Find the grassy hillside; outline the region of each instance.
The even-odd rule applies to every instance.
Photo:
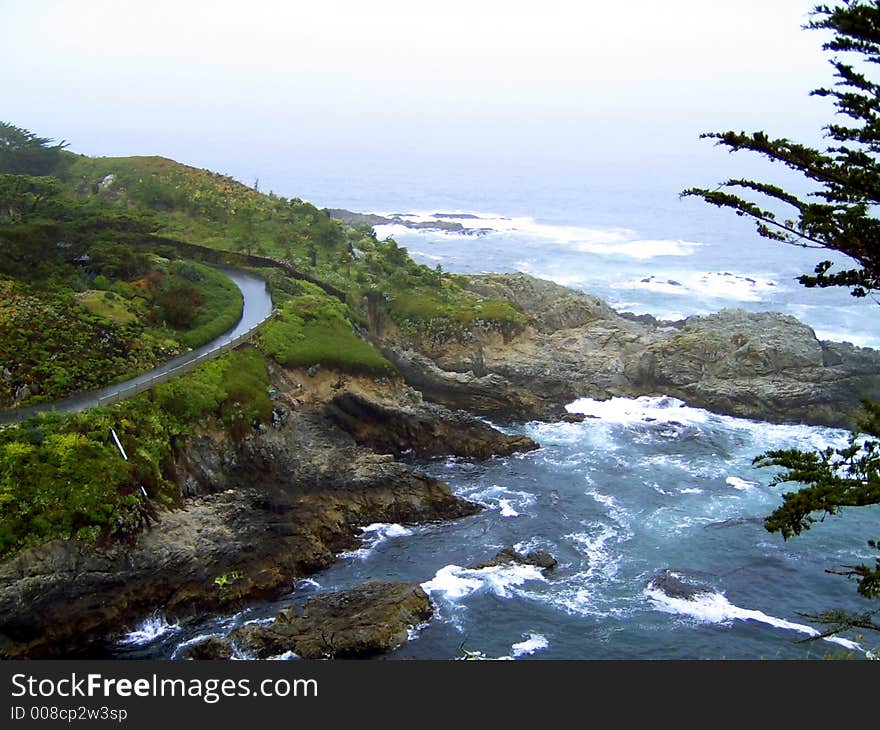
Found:
[[[241,305],[239,290],[215,270],[191,259],[209,250],[262,255],[286,264],[258,270],[268,280],[278,315],[263,327],[254,345],[238,349],[184,376],[117,405],[70,416],[45,415],[20,425],[0,428],[0,556],[58,537],[105,540],[133,533],[147,523],[157,504],[172,504],[180,498],[171,479],[173,450],[200,424],[226,428],[239,438],[271,416],[267,360],[292,367],[331,369],[381,378],[396,376],[393,366],[361,335],[395,330],[397,335],[434,342],[469,339],[475,330],[494,330],[508,336],[523,326],[526,319],[507,303],[482,299],[463,290],[457,278],[415,263],[393,240],[378,241],[370,228],[345,226],[308,202],[261,193],[229,177],[157,157],[91,158],[55,149],[50,174],[31,175],[0,169],[0,408],[48,400],[124,378],[222,333],[236,321]],[[128,461],[121,460],[108,434],[111,427],[130,448]]]
[[[266,390],[269,382],[265,359],[256,349],[245,347],[221,356],[184,377],[155,387],[150,391],[116,405],[67,416],[45,414],[20,425],[0,428],[0,557],[50,539],[75,537],[89,541],[110,540],[130,535],[146,525],[159,504],[172,505],[181,498],[171,478],[173,453],[182,438],[189,436],[200,423],[210,422],[239,436],[249,431],[255,421],[267,421],[273,409]],[[125,446],[129,460],[122,460],[109,433],[112,427]]]

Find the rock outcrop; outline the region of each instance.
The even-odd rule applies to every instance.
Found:
[[[847,344],[818,341],[812,329],[788,315],[728,309],[709,316],[695,316],[674,323],[620,315],[598,298],[522,274],[471,276],[468,285],[475,294],[508,300],[529,318],[529,327],[511,339],[489,332],[475,332],[473,341],[436,344],[385,340],[382,347],[413,387],[422,391],[425,397],[452,408],[508,419],[554,419],[563,416],[563,405],[578,397],[606,398],[616,396],[669,395],[717,412],[769,421],[852,427],[859,417],[860,397],[880,398],[880,352]]]
[[[647,589],[661,592],[670,598],[684,600],[694,600],[700,596],[714,593],[715,589],[706,581],[708,576],[688,571],[667,569],[661,571],[650,579],[647,584]]]
[[[398,456],[409,453],[421,458],[449,455],[481,459],[538,449],[538,444],[526,436],[504,434],[463,411],[452,411],[442,406],[419,401],[413,405],[402,407],[397,403],[386,403],[352,392],[344,392],[332,399],[326,406],[325,413],[334,423],[353,437],[357,443],[380,453],[388,453]]]
[[[470,566],[471,569],[477,570],[514,563],[524,565],[531,565],[538,568],[545,573],[551,572],[558,564],[557,560],[547,552],[538,550],[523,554],[518,552],[512,547],[505,547],[489,559]]]
[[[534,443],[514,440],[482,423],[468,421],[466,434],[453,434],[457,417],[444,410],[405,405],[395,417],[392,392],[409,402],[414,396],[394,385],[377,396],[373,382],[348,384],[357,397],[343,397],[345,389],[307,378],[285,371],[273,373],[279,408],[285,416],[235,442],[225,430],[205,431],[190,438],[177,455],[176,478],[184,499],[175,509],[162,509],[152,527],[134,537],[131,542],[97,546],[74,540],[58,540],[23,551],[0,564],[0,655],[9,657],[70,655],[160,609],[170,618],[201,610],[230,610],[256,598],[277,596],[289,591],[294,580],[331,564],[339,552],[358,547],[361,527],[374,522],[419,523],[458,518],[477,513],[481,507],[454,496],[448,486],[385,453],[377,453],[358,445],[353,437],[326,416],[328,397],[349,403],[381,405],[381,416],[397,423],[391,449],[383,441],[381,451],[424,451],[441,430],[447,433],[445,444],[456,452],[489,457],[497,449],[505,453],[518,446],[533,448]],[[360,426],[349,408],[345,425],[357,435],[377,432],[371,416]],[[426,415],[437,411],[438,423]],[[366,444],[379,437],[363,437]]]
[[[418,583],[393,583],[373,581],[348,590],[322,594],[310,598],[301,612],[293,607],[282,609],[271,624],[248,624],[234,630],[226,640],[231,650],[242,656],[263,659],[291,652],[304,659],[337,658],[363,658],[391,651],[407,641],[410,629],[429,620],[433,614],[432,602]],[[221,657],[224,649],[215,646],[210,649],[214,656]]]

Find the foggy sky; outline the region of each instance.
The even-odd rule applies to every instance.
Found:
[[[818,138],[820,127],[829,121],[827,101],[808,97],[809,90],[832,80],[820,33],[800,29],[813,3],[805,0],[680,0],[562,1],[472,0],[356,2],[339,0],[227,2],[0,0],[0,63],[5,70],[0,118],[44,136],[69,140],[71,150],[92,155],[159,154],[231,174],[290,196],[302,175],[339,172],[355,156],[362,164],[388,164],[413,173],[431,164],[475,165],[514,158],[519,166],[617,164],[635,169],[647,159],[671,166],[708,158],[707,143],[697,140],[700,132],[723,129],[765,129],[781,136]]]

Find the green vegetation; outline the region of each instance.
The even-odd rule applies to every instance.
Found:
[[[171,478],[174,449],[181,439],[192,434],[197,425],[214,423],[240,438],[257,423],[270,419],[272,406],[267,394],[269,380],[264,358],[253,348],[246,347],[229,353],[176,380],[158,386],[151,391],[108,408],[97,408],[67,417],[49,413],[17,426],[0,429],[0,556],[56,538],[78,538],[92,541],[123,537],[139,530],[152,518],[156,504],[173,504],[180,496]],[[112,427],[125,447],[129,460],[123,460],[109,434]]]
[[[93,307],[85,307],[71,289],[40,290],[0,276],[0,359],[3,369],[0,373],[0,406],[9,407],[16,401],[26,403],[53,400],[78,390],[94,389],[130,374],[148,369],[177,351],[174,343],[132,321],[118,322],[95,310],[100,298],[105,300],[112,292],[89,293]],[[119,316],[136,316],[118,298],[110,301],[119,311]]]
[[[833,89],[818,89],[812,94],[833,100],[841,121],[825,127],[830,143],[823,151],[782,139],[771,139],[765,132],[739,133],[731,131],[706,135],[732,151],[749,150],[796,171],[816,185],[807,201],[775,185],[744,179],[729,180],[716,189],[693,188],[683,194],[699,196],[709,203],[755,220],[759,235],[788,244],[843,253],[855,260],[856,268],[833,272],[831,261],[818,262],[812,274],[803,274],[799,280],[807,287],[848,286],[854,296],[862,297],[880,288],[880,220],[876,216],[880,198],[880,85],[868,76],[880,61],[880,3],[861,0],[844,0],[833,6],[816,6],[807,28],[833,31],[833,38],[824,44],[823,49],[856,55],[853,64],[836,57],[831,61],[838,81]],[[814,452],[793,449],[766,452],[754,460],[760,465],[781,468],[772,484],[798,483],[804,486],[783,496],[783,504],[764,521],[767,529],[788,539],[810,529],[826,515],[835,514],[848,507],[880,505],[880,406],[865,402],[866,415],[859,433],[853,433],[848,447]],[[812,618],[827,625],[823,637],[852,628],[880,631],[877,608],[855,615],[832,609]],[[873,564],[859,564],[832,571],[856,580],[858,593],[868,598],[880,599],[880,557]],[[880,549],[876,534],[866,541],[871,550]]]
[[[186,348],[202,345],[231,328],[240,316],[242,304],[241,292],[226,276],[202,264],[156,260],[143,276],[128,281],[96,273],[102,269],[100,256],[95,256],[96,268],[89,273],[71,270],[67,279],[55,277],[31,284],[0,275],[0,365],[0,407],[54,400],[74,392],[94,389],[147,370]]]
[[[94,238],[63,224],[48,224],[23,213],[12,223],[0,226],[0,404],[2,408],[58,399],[77,391],[94,389],[147,370],[187,348],[205,343],[234,326],[242,311],[241,292],[225,275],[203,264],[169,259],[134,250],[113,239],[113,233],[94,232]]]
[[[214,584],[218,590],[218,597],[222,600],[226,600],[232,585],[239,580],[244,577],[244,572],[236,570],[218,575],[214,579]]]
[[[463,341],[472,338],[474,330],[497,331],[507,338],[519,332],[525,324],[526,318],[505,301],[486,300],[464,290],[456,277],[444,275],[442,271],[414,263],[405,250],[392,240],[378,241],[367,239],[360,259],[351,265],[350,299],[361,303],[361,310],[380,328],[383,319],[388,318],[405,334],[437,344],[452,340]]]
[[[172,274],[163,283],[163,290],[160,305],[165,310],[165,321],[179,327],[178,338],[187,347],[194,348],[211,341],[234,326],[241,316],[243,301],[240,290],[230,279],[218,271],[207,266],[190,262],[179,262],[173,267]],[[179,311],[174,318],[169,317],[169,306],[180,299],[189,305],[184,313]],[[187,293],[191,299],[186,300]]]
[[[60,162],[62,149],[66,146],[65,141],[55,145],[50,144],[53,140],[37,136],[29,131],[0,121],[0,174],[9,174],[38,176],[53,174]]]
[[[280,315],[263,327],[260,336],[261,349],[282,365],[292,367],[319,367],[336,369],[345,372],[382,376],[392,375],[396,370],[375,347],[357,336],[352,327],[348,307],[323,292],[320,288],[306,282],[296,282],[296,293],[278,292],[274,297],[276,305],[280,305]]]
[[[369,227],[351,228],[329,218],[326,212],[302,200],[266,195],[218,173],[192,168],[160,157],[90,158],[66,153],[59,177],[66,197],[83,205],[100,201],[106,211],[115,215],[139,211],[141,224],[149,224],[151,233],[216,249],[268,256],[288,262],[299,270],[346,293],[351,312],[345,316],[394,322],[410,334],[436,340],[467,337],[470,328],[498,330],[508,336],[519,330],[526,320],[507,303],[485,301],[463,291],[456,278],[412,261],[405,250],[391,240],[378,241]]]
[[[199,427],[220,427],[239,439],[272,416],[266,357],[288,367],[336,370],[379,378],[395,377],[395,369],[365,337],[392,328],[422,342],[468,341],[481,331],[513,335],[526,320],[507,303],[482,299],[464,290],[458,278],[416,263],[392,240],[378,241],[369,227],[346,227],[306,201],[262,193],[221,174],[200,170],[158,157],[91,158],[69,152],[48,140],[6,125],[8,145],[0,153],[0,235],[0,408],[46,401],[113,382],[152,367],[188,347],[195,347],[230,329],[241,314],[241,295],[226,277],[204,263],[226,261],[232,252],[267,278],[279,313],[263,327],[255,347],[242,347],[187,374],[110,408],[97,408],[70,417],[46,416],[0,430],[0,556],[55,538],[106,540],[132,534],[149,522],[157,504],[174,504],[180,497],[171,479],[174,451]],[[124,444],[130,460],[124,461],[109,437],[112,427]]]

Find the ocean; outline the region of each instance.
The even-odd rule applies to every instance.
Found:
[[[363,545],[311,579],[297,582],[282,600],[257,604],[242,613],[174,623],[160,612],[145,618],[113,649],[116,657],[174,658],[200,637],[225,634],[240,623],[267,620],[283,605],[303,602],[317,591],[339,590],[371,579],[419,581],[435,601],[436,616],[390,657],[456,659],[468,654],[493,659],[816,659],[833,656],[875,657],[878,639],[851,634],[808,642],[822,628],[808,616],[828,609],[867,610],[872,603],[858,596],[853,582],[826,571],[874,559],[866,539],[876,536],[878,507],[845,510],[788,542],[764,529],[763,520],[781,501],[782,487],[769,487],[772,470],[754,468],[752,459],[767,448],[818,448],[846,443],[847,433],[835,429],[765,423],[718,415],[663,396],[600,402],[584,397],[566,405],[569,411],[594,416],[581,423],[494,423],[505,432],[529,435],[542,446],[535,452],[481,462],[444,458],[417,464],[487,509],[463,520],[422,526],[377,524],[363,528]],[[728,307],[786,312],[811,325],[821,339],[845,340],[859,346],[880,347],[880,313],[874,300],[853,298],[843,290],[809,290],[794,279],[830,255],[760,239],[746,220],[678,195],[685,186],[714,184],[715,175],[686,180],[687,174],[662,171],[635,180],[571,169],[545,171],[509,170],[502,165],[469,173],[452,166],[414,171],[340,169],[304,181],[292,176],[289,192],[322,206],[460,222],[470,232],[452,233],[380,225],[377,236],[393,236],[417,261],[458,273],[521,271],[604,297],[615,309],[675,320]],[[471,569],[506,546],[549,551],[560,563],[551,574],[523,565]]]

